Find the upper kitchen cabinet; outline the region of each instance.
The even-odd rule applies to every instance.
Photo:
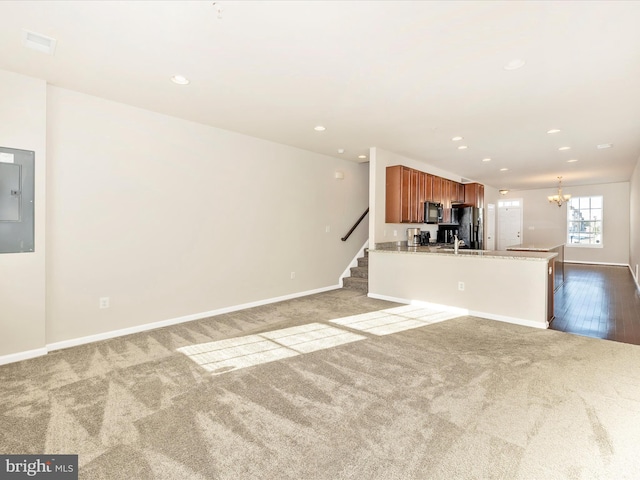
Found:
[[[424,223],[424,201],[433,201],[433,176],[421,171],[398,165],[386,168],[386,200],[385,223]]]
[[[441,201],[443,209],[442,218],[443,223],[451,223],[451,199],[452,181],[447,179],[441,179],[442,188]]]
[[[468,205],[474,206],[480,208],[484,208],[484,185],[477,183],[464,184],[464,203]]]
[[[431,201],[432,191],[432,181],[431,176],[424,172],[416,171],[418,176],[418,195],[416,207],[417,209],[417,215],[418,223],[424,222],[424,202]]]
[[[447,179],[442,179],[442,196],[441,201],[443,208],[447,209],[451,207],[451,203],[452,181]]]
[[[464,189],[464,185],[454,181],[446,179],[442,179],[442,195],[441,202],[444,208],[449,208],[455,204],[463,203],[465,202]]]
[[[423,172],[418,172],[420,175],[420,189],[418,193],[418,207],[420,210],[419,220],[424,223],[424,202],[433,202],[433,175]]]
[[[452,203],[464,203],[465,199],[465,192],[464,185],[460,183],[454,182],[453,181],[452,196],[452,200],[451,198]]]
[[[431,175],[432,179],[432,201],[436,203],[442,203],[442,187],[444,179],[440,177]]]
[[[387,167],[386,172],[386,200],[385,223],[418,223],[418,210],[417,205],[418,201],[419,181],[419,176],[417,171],[403,166],[397,166]]]
[[[423,172],[419,172],[420,178],[420,183],[419,202],[423,203],[428,201],[429,202],[433,202],[433,175]]]
[[[403,166],[399,165],[386,168],[386,200],[385,223],[424,223],[424,202],[430,202],[441,203],[443,207],[443,223],[451,222],[451,206],[462,203],[477,206],[484,206],[484,186],[479,184],[470,184],[464,185],[454,181]]]
[[[442,178],[441,180],[442,188],[441,202],[443,207],[443,223],[448,223],[452,221],[451,214],[451,207],[456,204],[464,203],[464,185],[454,181]]]
[[[423,172],[411,169],[411,181],[409,205],[410,210],[409,217],[409,221],[412,223],[419,223],[423,222],[422,202],[420,201],[421,193],[421,186],[422,182],[421,175]]]

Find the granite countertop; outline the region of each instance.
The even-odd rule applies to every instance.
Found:
[[[542,252],[548,252],[559,247],[564,246],[564,243],[556,244],[532,243],[527,244],[522,244],[509,246],[505,249],[508,251],[519,251]]]
[[[547,261],[557,256],[557,252],[539,251],[499,251],[459,249],[459,253],[455,254],[453,248],[434,246],[419,246],[413,247],[407,246],[406,242],[390,242],[376,245],[375,249],[370,249],[369,252],[408,254],[421,254],[436,255],[456,257],[468,257],[498,259],[526,260],[541,261]]]

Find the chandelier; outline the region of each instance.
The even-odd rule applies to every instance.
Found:
[[[560,208],[564,202],[565,203],[571,198],[571,194],[562,194],[562,190],[561,185],[562,176],[558,176],[560,177],[557,177],[559,181],[558,188],[558,192],[556,195],[548,196],[548,201],[551,203],[556,203]]]

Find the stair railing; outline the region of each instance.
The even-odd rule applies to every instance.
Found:
[[[364,212],[351,228],[345,236],[341,238],[342,241],[346,241],[353,232],[358,226],[364,218],[368,213],[369,211],[369,207],[367,207],[367,208]]]

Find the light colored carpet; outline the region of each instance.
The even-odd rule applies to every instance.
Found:
[[[61,351],[36,359],[0,367],[0,453],[78,453],[82,479],[599,479],[640,478],[640,347],[469,317],[449,318],[434,312],[373,300],[349,290],[339,290]]]

